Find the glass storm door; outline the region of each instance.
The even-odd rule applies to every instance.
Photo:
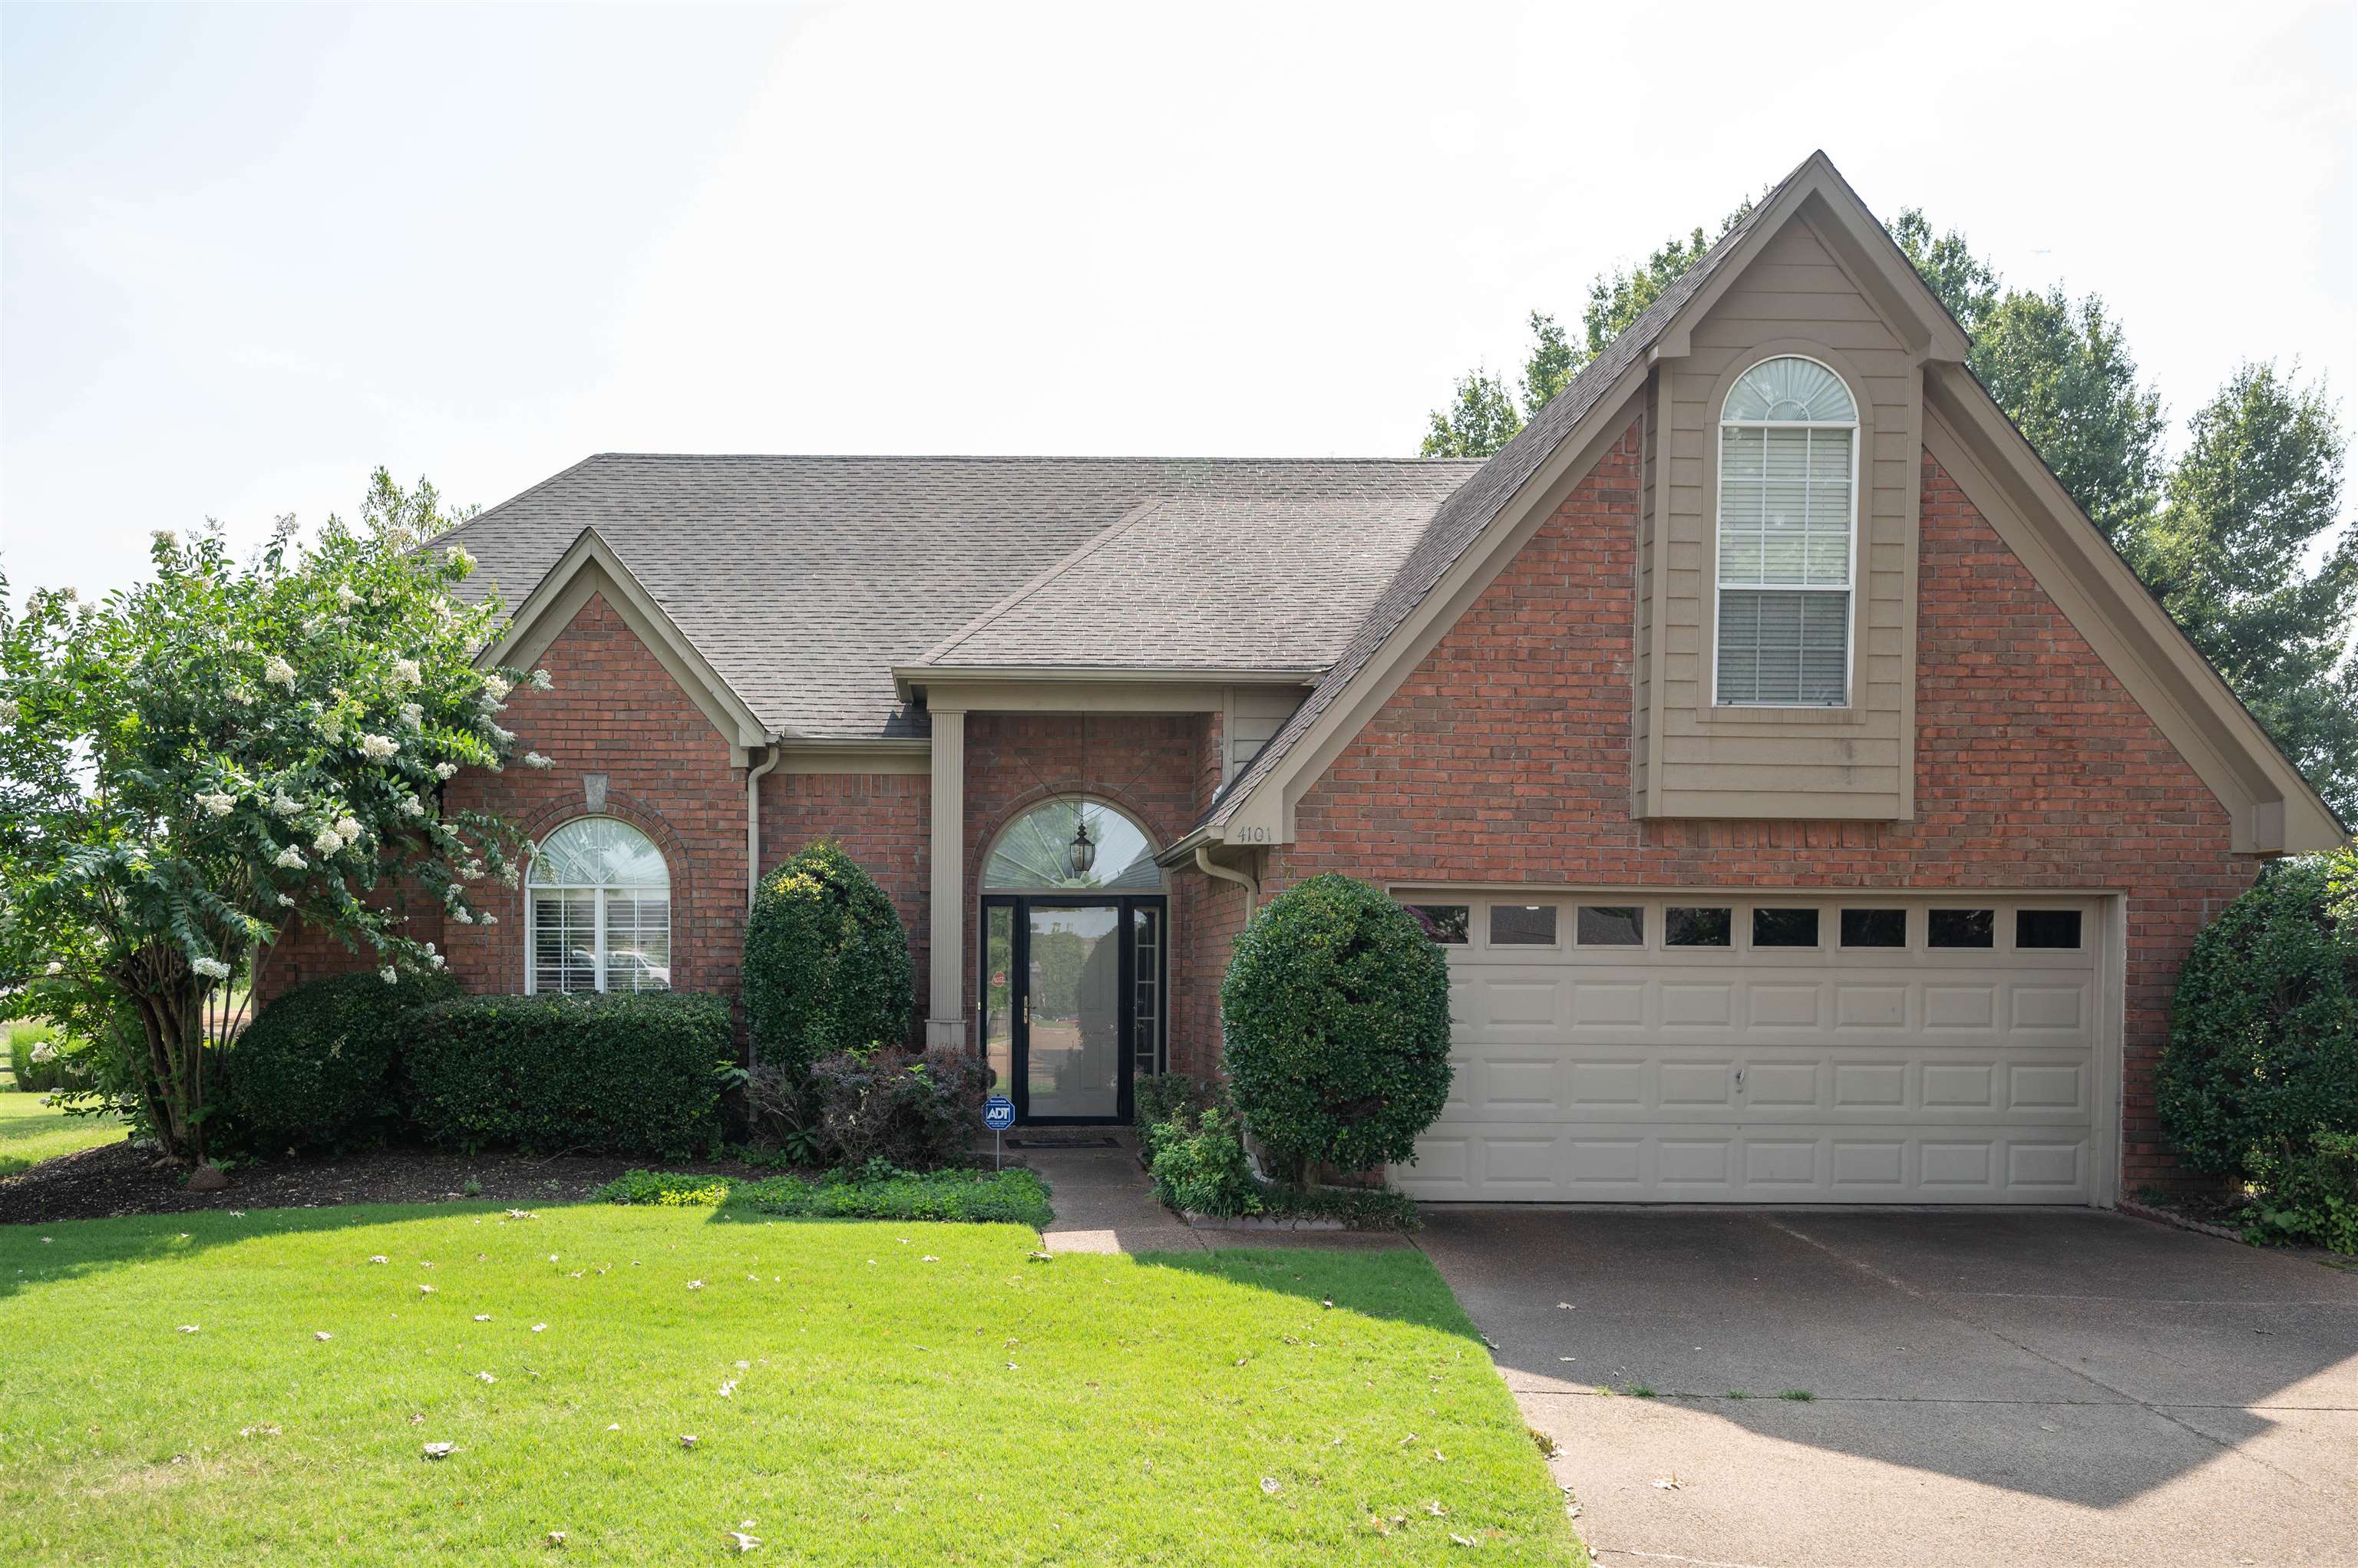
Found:
[[[994,1092],[1009,1095],[1025,1122],[1117,1122],[1130,1119],[1134,1072],[1158,1070],[1161,1048],[1164,903],[1163,897],[994,896],[984,899],[982,927],[981,1033],[986,1061],[995,1073]]]

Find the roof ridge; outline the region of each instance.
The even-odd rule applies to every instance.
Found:
[[[745,452],[671,452],[651,451],[605,451],[594,453],[499,505],[505,505],[590,462],[606,460],[689,461],[755,461],[921,462],[1115,464],[1191,464],[1299,466],[1323,465],[1478,469],[1487,459],[1393,457],[1271,457],[1132,454],[1107,455],[939,453]]]
[[[931,664],[1090,556],[1101,549],[1108,542],[1135,527],[1163,505],[1168,497],[1155,496],[1143,501],[1098,533],[971,619],[968,623],[922,654],[917,664]]]

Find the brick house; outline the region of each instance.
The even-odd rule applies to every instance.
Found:
[[[555,689],[516,693],[506,721],[557,766],[454,779],[449,800],[514,815],[543,845],[528,886],[492,895],[501,922],[441,932],[454,970],[477,989],[735,988],[742,917],[754,875],[817,837],[838,838],[893,897],[913,935],[925,1041],[985,1053],[1029,1119],[1126,1119],[1137,1075],[1217,1068],[1218,984],[1234,935],[1262,902],[1304,876],[1336,870],[1388,887],[1447,948],[1456,983],[1455,1089],[1401,1184],[1425,1199],[2103,1203],[2171,1173],[2150,1089],[2173,978],[2197,930],[2273,856],[2338,844],[2342,827],[2104,542],[1966,371],[1964,337],[1822,154],[1801,165],[1501,452],[1484,462],[596,456],[469,522],[455,534],[514,610],[492,662],[546,666]]]

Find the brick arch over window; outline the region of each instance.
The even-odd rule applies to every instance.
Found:
[[[524,834],[536,843],[567,822],[588,816],[607,816],[618,819],[646,835],[663,855],[671,887],[671,938],[674,959],[673,989],[686,991],[706,989],[708,978],[696,970],[700,918],[695,864],[685,844],[667,818],[638,797],[609,788],[599,811],[590,811],[579,796],[546,803],[518,819]],[[519,942],[522,938],[525,893],[519,889],[513,914]]]
[[[1076,797],[1115,808],[1147,833],[1152,849],[1158,851],[1178,835],[1170,826],[1157,820],[1152,804],[1123,789],[1091,783],[1073,785],[1034,785],[1011,798],[1000,810],[981,820],[979,832],[967,847],[968,881],[973,883],[982,873],[981,860],[1013,822],[1045,801]]]

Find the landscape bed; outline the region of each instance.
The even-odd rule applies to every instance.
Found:
[[[1413,1250],[1036,1257],[1038,1232],[1017,1225],[781,1221],[744,1207],[586,1204],[513,1212],[492,1205],[226,1211],[0,1229],[0,1559],[13,1563],[482,1562],[683,1562],[731,1552],[728,1530],[761,1539],[753,1562],[886,1563],[1578,1562],[1563,1504],[1482,1343],[1430,1262]]]

